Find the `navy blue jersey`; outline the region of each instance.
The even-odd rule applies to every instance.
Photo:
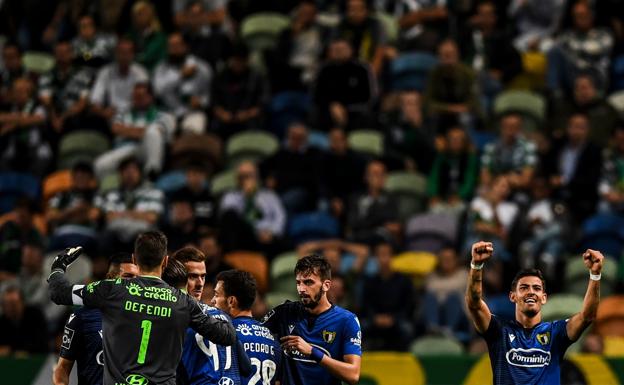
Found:
[[[206,385],[210,384],[229,385],[238,385],[242,384],[239,370],[238,359],[236,353],[236,346],[226,346],[216,345],[212,342],[206,340],[192,329],[189,328],[186,335],[181,362],[185,369],[189,383],[193,385]],[[230,321],[229,316],[219,309],[200,303],[203,312],[215,318]]]
[[[60,356],[68,360],[77,362],[77,376],[79,385],[101,385],[103,382],[103,367],[104,363],[103,358],[102,335],[102,316],[100,310],[95,308],[83,307],[71,314],[65,326],[60,352]]]
[[[493,384],[519,384],[528,385],[532,384],[549,385],[560,384],[560,366],[566,350],[572,342],[568,337],[566,329],[567,320],[560,320],[552,322],[542,322],[530,329],[525,329],[516,321],[503,320],[493,314],[488,329],[483,335],[488,345],[493,375]]]
[[[238,317],[233,319],[233,324],[237,332],[238,338],[243,344],[245,351],[250,359],[254,372],[247,378],[243,378],[243,385],[274,385],[278,377],[277,375],[280,369],[281,359],[281,348],[269,329],[250,317]]]
[[[318,348],[333,359],[342,360],[345,355],[361,355],[361,331],[359,321],[354,314],[336,305],[332,305],[330,309],[316,316],[307,312],[302,303],[287,301],[269,312],[265,317],[262,324],[266,326],[280,338],[289,335],[297,335],[302,337],[307,343]],[[341,381],[330,374],[327,370],[307,356],[303,355],[297,351],[284,351],[284,360],[281,381],[283,385],[340,385]]]

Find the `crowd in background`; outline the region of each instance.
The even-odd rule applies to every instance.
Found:
[[[190,243],[207,254],[206,300],[210,301],[215,274],[236,264],[230,256],[243,251],[262,256],[268,266],[288,253],[325,255],[333,266],[332,301],[359,314],[366,349],[407,350],[412,340],[427,333],[450,335],[469,347],[476,337],[463,306],[471,242],[482,239],[495,242],[495,259],[485,268],[485,292],[494,313],[514,315],[507,297],[509,276],[521,267],[540,267],[546,275],[548,293],[566,291],[565,265],[586,246],[599,247],[617,264],[624,242],[617,229],[623,222],[624,192],[624,1],[507,0],[503,1],[387,0],[261,0],[110,0],[0,1],[0,194],[4,194],[0,223],[0,354],[52,351],[69,310],[50,304],[45,281],[53,254],[67,246],[82,245],[89,254],[68,272],[75,282],[103,279],[110,254],[131,251],[136,234],[157,227],[167,234],[171,252]],[[435,256],[430,269],[420,275],[397,267],[400,257],[425,265],[423,254]],[[46,195],[47,182],[64,170],[70,179],[66,187]],[[257,304],[256,314],[266,311],[269,294],[279,294],[269,281]],[[35,193],[9,196],[9,180],[24,188],[32,182]],[[255,25],[252,18],[263,14],[271,25]],[[620,278],[613,281],[613,291],[622,291]],[[255,153],[234,150],[243,143]]]

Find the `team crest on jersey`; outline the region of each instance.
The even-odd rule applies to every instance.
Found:
[[[336,332],[326,331],[328,330],[323,330],[322,333],[322,337],[325,342],[330,344],[334,342],[336,336]]]
[[[542,345],[547,345],[550,341],[550,332],[546,332],[546,333],[537,334],[536,338],[538,342]]]

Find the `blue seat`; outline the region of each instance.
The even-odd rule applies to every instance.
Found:
[[[289,236],[295,243],[299,243],[311,240],[326,239],[336,237],[339,235],[339,225],[336,219],[327,213],[322,211],[310,212],[296,215],[290,220],[287,232]]]
[[[310,97],[309,93],[290,91],[277,93],[271,100],[269,108],[270,124],[270,130],[279,137],[283,137],[288,126],[292,123],[298,121],[304,121],[307,117],[310,105]]]
[[[174,170],[160,176],[156,182],[155,187],[161,190],[166,194],[169,194],[179,189],[180,189],[186,185],[186,176],[184,171],[178,170]]]
[[[25,196],[33,200],[37,200],[40,196],[41,189],[40,182],[37,178],[29,174],[13,172],[2,172],[0,175],[0,199],[0,214],[1,214],[11,211],[14,207],[15,201],[20,197]]]
[[[611,87],[613,91],[624,90],[624,54],[618,56],[613,60],[612,65]]]
[[[432,68],[437,64],[438,60],[434,55],[422,52],[413,52],[404,54],[398,57],[392,62],[390,66],[392,89],[396,91],[411,90],[424,91],[426,85],[427,77]]]
[[[598,214],[586,220],[583,224],[583,235],[581,243],[581,251],[590,248],[600,250],[606,255],[617,258],[619,257],[624,249],[624,217],[612,214]]]

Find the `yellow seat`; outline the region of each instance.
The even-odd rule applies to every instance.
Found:
[[[434,254],[427,252],[404,252],[394,257],[392,261],[392,265],[393,270],[412,276],[426,276],[434,270],[437,264],[437,258]]]

